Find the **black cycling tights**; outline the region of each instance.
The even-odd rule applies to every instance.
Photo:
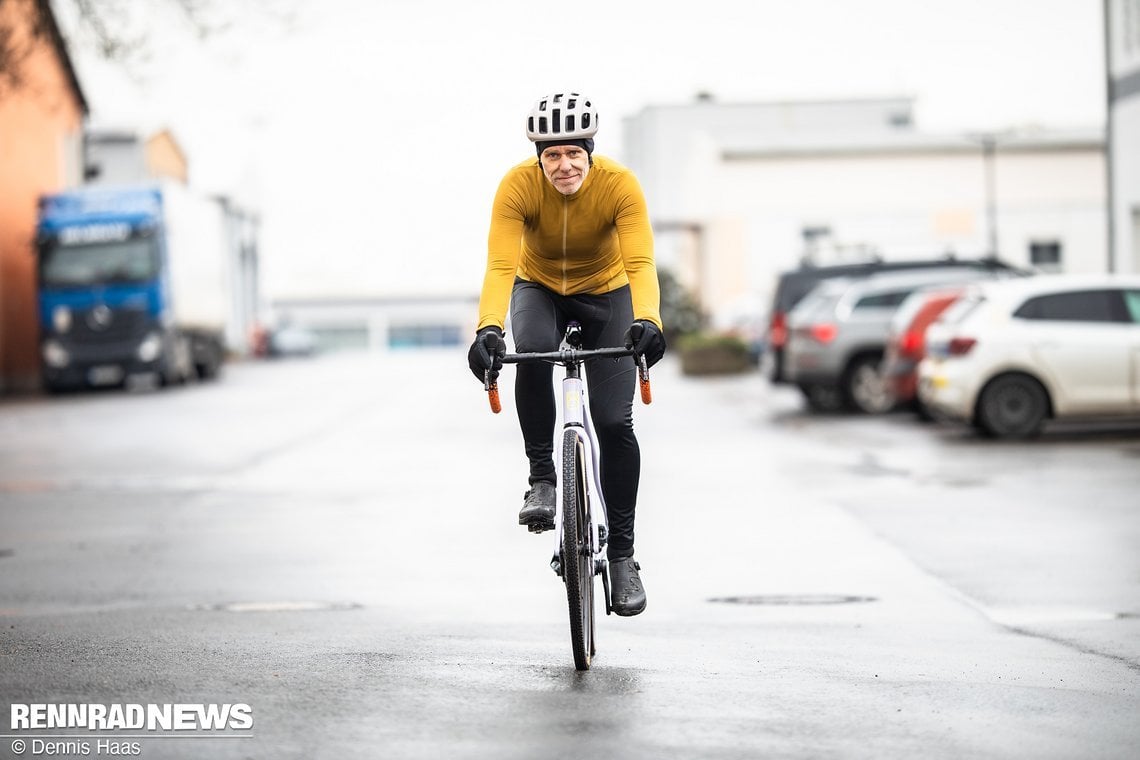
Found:
[[[599,445],[601,482],[609,519],[610,533],[608,553],[610,559],[632,555],[634,540],[634,520],[640,470],[640,451],[632,425],[632,404],[636,381],[636,366],[631,356],[616,360],[594,360],[585,364],[590,413]],[[516,352],[545,352],[557,350],[569,320],[581,323],[584,349],[624,346],[624,335],[633,319],[629,286],[599,295],[561,296],[536,283],[516,279],[511,300],[512,329]],[[551,364],[524,364],[517,367],[515,399],[530,467],[530,482],[547,481],[554,484],[553,441],[557,415]]]

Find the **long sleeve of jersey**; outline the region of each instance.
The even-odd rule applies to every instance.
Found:
[[[536,282],[562,295],[605,293],[629,284],[635,319],[649,319],[660,327],[660,292],[654,260],[652,230],[643,193],[633,173],[614,161],[597,155],[582,187],[573,196],[563,196],[547,182],[535,158],[513,167],[500,183],[493,205],[488,244],[487,266],[480,300],[478,328],[504,325],[514,278]]]

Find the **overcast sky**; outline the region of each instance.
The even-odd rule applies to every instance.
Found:
[[[939,133],[1026,126],[1101,127],[1105,116],[1101,3],[1095,0],[735,0],[580,0],[572,4],[514,0],[275,0],[254,4],[218,3],[216,16],[228,26],[201,41],[153,0],[139,0],[138,31],[150,38],[151,60],[133,65],[132,76],[85,53],[72,20],[61,7],[62,24],[77,39],[75,58],[96,126],[171,128],[190,156],[192,181],[205,189],[243,194],[257,202],[263,217],[262,254],[266,295],[475,293],[481,282],[491,197],[505,169],[532,153],[522,126],[532,101],[546,91],[568,87],[591,95],[601,112],[597,151],[621,158],[621,119],[653,104],[682,103],[704,90],[723,102],[914,95],[918,129]]]

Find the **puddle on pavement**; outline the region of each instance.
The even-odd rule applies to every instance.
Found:
[[[761,595],[720,597],[710,598],[708,602],[744,605],[792,606],[805,606],[851,604],[869,603],[879,601],[876,597],[853,595],[833,594],[796,594],[792,595]]]
[[[939,484],[950,488],[971,488],[982,487],[988,485],[989,481],[983,478],[959,477],[946,477],[938,481]]]
[[[319,611],[338,611],[360,609],[362,605],[355,603],[346,603],[311,601],[256,601],[252,602],[242,602],[196,605],[191,605],[189,609],[197,611],[216,611],[240,613],[304,612]]]
[[[874,477],[888,476],[905,477],[909,477],[911,473],[905,469],[888,467],[881,464],[875,455],[868,453],[864,453],[861,458],[860,462],[854,465],[850,468],[853,473],[858,475]]]

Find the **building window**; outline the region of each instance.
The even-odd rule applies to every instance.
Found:
[[[1059,241],[1054,240],[1050,241],[1032,241],[1029,246],[1030,264],[1045,271],[1058,272],[1062,270],[1062,247]]]
[[[317,348],[321,351],[356,350],[368,348],[368,331],[366,326],[327,326],[312,327]]]
[[[905,111],[894,111],[889,114],[888,121],[890,126],[896,128],[910,128],[913,124],[911,113],[907,110]]]
[[[388,342],[390,348],[436,347],[459,346],[463,340],[459,326],[447,324],[413,324],[392,326],[389,331]]]

